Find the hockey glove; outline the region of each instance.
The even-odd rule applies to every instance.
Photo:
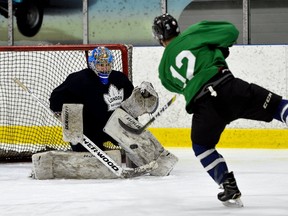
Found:
[[[122,102],[121,107],[128,113],[133,117],[136,118],[146,113],[151,113],[155,112],[158,106],[158,95],[153,86],[150,82],[143,81],[139,87],[137,85],[133,91],[130,97],[124,101]]]

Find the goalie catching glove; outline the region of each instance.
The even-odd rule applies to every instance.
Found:
[[[121,107],[129,114],[133,117],[136,118],[146,113],[151,113],[155,112],[158,106],[158,95],[153,86],[150,82],[143,81],[140,85],[140,86],[135,87],[130,97],[126,99],[126,100],[122,102]]]

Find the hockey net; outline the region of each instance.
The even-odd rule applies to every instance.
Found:
[[[88,67],[87,59],[89,51],[93,50],[96,46],[105,46],[113,52],[115,59],[113,69],[124,72],[132,81],[132,46],[121,44],[94,44],[92,45],[27,46],[0,46],[0,147],[0,161],[31,159],[32,154],[49,150],[70,150],[70,145],[62,140],[62,129],[57,120],[46,110],[42,107],[19,87],[13,80],[15,77],[23,83],[46,105],[49,107],[49,98],[52,90],[64,81],[69,73],[75,72]]]

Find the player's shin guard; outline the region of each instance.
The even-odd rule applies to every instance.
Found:
[[[241,194],[236,183],[233,172],[229,172],[226,163],[224,159],[215,149],[211,149],[201,145],[193,144],[193,149],[197,158],[198,158],[203,166],[216,183],[220,185],[224,191],[218,194],[218,198],[225,206],[232,207],[243,207],[243,203],[240,199]]]
[[[196,156],[200,161],[202,165],[208,173],[219,186],[222,182],[223,178],[226,173],[228,173],[228,169],[225,161],[223,157],[218,153],[216,149],[212,148],[209,148],[201,145],[195,144],[193,144],[193,149]]]

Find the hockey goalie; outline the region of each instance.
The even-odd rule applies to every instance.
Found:
[[[119,120],[131,127],[142,127],[137,118],[144,114],[151,114],[156,111],[158,104],[158,96],[151,83],[143,81],[139,87],[135,87],[130,97],[125,100],[121,103],[120,107],[115,109],[103,129],[104,132],[115,140],[119,146],[111,144],[114,150],[104,151],[118,164],[122,163],[121,155],[119,150],[120,148],[123,156],[123,150],[129,162],[131,160],[136,168],[155,162],[155,166],[149,170],[149,174],[155,176],[166,176],[171,172],[178,160],[178,158],[170,152],[166,150],[152,134],[146,129],[142,133],[138,134],[129,131],[119,124]],[[54,152],[53,151],[33,155],[32,159],[34,168],[34,177],[38,179],[65,178],[117,178],[109,169],[102,164],[94,157],[87,152]],[[83,104],[63,104],[61,116],[62,122],[63,139],[72,145],[75,144],[83,143],[83,121],[82,114]],[[145,175],[147,172],[143,172]]]

